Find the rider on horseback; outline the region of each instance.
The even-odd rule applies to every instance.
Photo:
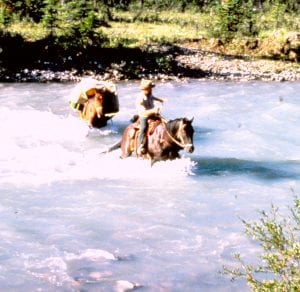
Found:
[[[136,103],[137,108],[140,121],[140,133],[138,141],[139,143],[138,154],[145,154],[146,150],[146,135],[148,119],[152,117],[156,117],[159,115],[160,109],[157,105],[156,107],[154,101],[158,101],[162,103],[166,100],[164,99],[152,96],[152,89],[156,85],[150,80],[142,80],[141,82],[140,89],[142,90],[142,94],[137,98]]]

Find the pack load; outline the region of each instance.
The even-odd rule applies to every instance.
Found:
[[[103,98],[103,114],[108,117],[112,117],[119,112],[119,103],[116,86],[113,83],[104,81],[99,81],[95,79],[91,78],[84,78],[75,86],[70,95],[70,106],[74,111],[78,112],[83,112],[84,107],[88,100],[94,97],[97,91],[101,91],[101,94]]]

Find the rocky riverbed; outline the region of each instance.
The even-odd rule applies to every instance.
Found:
[[[168,45],[164,46],[151,46],[141,49],[94,49],[90,51],[57,53],[56,48],[42,47],[32,47],[30,53],[28,47],[18,51],[18,56],[14,58],[14,53],[6,52],[7,60],[5,54],[1,53],[0,82],[63,82],[78,81],[84,76],[92,76],[99,79],[116,81],[123,80],[147,78],[153,78],[161,80],[180,80],[188,78],[195,78],[221,80],[233,80],[244,81],[253,80],[276,81],[300,81],[300,63],[295,61],[283,61],[242,56],[227,55],[223,53],[204,50],[190,45]]]
[[[295,81],[300,80],[300,66],[292,62],[286,62],[271,60],[255,59],[247,57],[239,57],[219,55],[214,53],[208,53],[200,51],[194,51],[193,53],[185,55],[181,55],[177,57],[178,62],[189,68],[203,70],[207,74],[206,78],[222,80],[239,80],[244,81],[253,80],[276,81]]]

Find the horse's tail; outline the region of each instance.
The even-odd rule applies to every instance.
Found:
[[[99,153],[102,154],[103,154],[111,152],[120,148],[121,146],[121,140],[118,141],[109,147],[105,149],[104,149]]]

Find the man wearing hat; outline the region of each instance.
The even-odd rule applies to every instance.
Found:
[[[140,133],[138,141],[139,143],[138,154],[143,154],[146,152],[145,145],[146,145],[145,136],[147,128],[147,121],[149,117],[154,116],[159,114],[160,109],[157,105],[156,107],[154,101],[158,101],[162,103],[165,101],[164,99],[155,97],[152,94],[152,88],[156,86],[155,85],[151,80],[142,80],[140,86],[141,91],[142,89],[142,94],[137,98],[136,102],[136,106],[137,108],[140,121]]]

